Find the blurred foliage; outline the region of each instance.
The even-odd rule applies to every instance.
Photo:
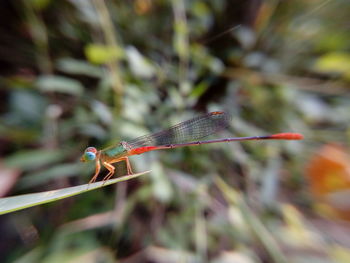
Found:
[[[158,130],[208,111],[223,110],[233,115],[232,127],[221,137],[260,135],[287,131],[303,133],[307,139],[301,142],[251,142],[203,146],[148,153],[131,159],[135,171],[153,170],[150,175],[52,203],[1,216],[1,234],[0,251],[2,262],[175,262],[349,262],[350,253],[349,224],[340,217],[324,218],[319,213],[318,204],[325,201],[313,191],[315,182],[324,183],[323,189],[329,189],[322,172],[310,173],[309,167],[324,167],[332,175],[332,166],[316,159],[323,144],[336,143],[348,154],[350,110],[349,95],[349,26],[350,4],[348,0],[264,1],[135,0],[131,1],[74,0],[58,1],[44,0],[6,1],[1,4],[0,43],[0,96],[0,154],[1,196],[7,196],[52,190],[86,183],[93,172],[93,165],[78,164],[81,153],[89,144],[100,148]],[[340,196],[342,206],[349,203],[346,194]],[[118,176],[125,174],[125,167],[118,165]],[[334,152],[327,150],[325,159],[332,159]],[[339,184],[347,185],[349,179],[342,179]],[[325,204],[334,210],[332,201]],[[344,178],[348,178],[348,171],[343,173]]]

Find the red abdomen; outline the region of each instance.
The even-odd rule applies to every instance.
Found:
[[[300,140],[304,139],[304,136],[302,134],[298,133],[280,133],[272,135],[271,136],[272,139],[291,140]]]
[[[147,147],[143,147],[135,148],[128,151],[129,155],[136,155],[144,153],[150,151],[155,150],[159,147],[153,146],[145,146]]]

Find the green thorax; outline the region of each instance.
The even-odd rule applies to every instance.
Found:
[[[127,148],[127,144],[124,142],[120,142],[119,144],[109,147],[103,150],[102,149],[102,153],[109,157],[122,157],[122,156],[127,154],[128,150]]]

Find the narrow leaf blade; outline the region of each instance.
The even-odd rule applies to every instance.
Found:
[[[43,192],[21,195],[3,198],[0,198],[0,215],[3,214],[8,213],[30,207],[59,200],[86,192],[100,188],[105,186],[132,179],[147,173],[150,171],[145,171],[145,172],[129,175],[124,176],[114,179],[109,180],[104,183],[100,182],[93,183],[89,185],[87,184],[71,187],[54,190]]]

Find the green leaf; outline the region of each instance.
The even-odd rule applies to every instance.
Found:
[[[31,4],[34,6],[37,11],[41,11],[46,9],[51,3],[53,1],[49,0],[31,0]]]
[[[209,83],[207,82],[202,81],[202,82],[195,86],[192,90],[190,94],[192,96],[196,98],[198,98],[204,94],[207,90],[209,87]]]
[[[134,47],[131,46],[126,49],[126,56],[130,66],[130,68],[134,75],[144,78],[150,78],[154,77],[155,73],[155,69],[152,65],[149,60],[148,60]]]
[[[99,78],[103,76],[103,73],[102,68],[98,67],[100,66],[93,65],[89,63],[86,61],[69,58],[63,58],[58,60],[57,64],[57,68],[63,72],[71,74],[75,74],[82,75]]]
[[[109,180],[105,182],[98,182],[90,184],[86,184],[77,186],[54,190],[43,192],[21,195],[3,198],[0,199],[0,214],[3,214],[15,211],[34,206],[55,201],[83,193],[100,188],[105,186],[132,179],[144,174],[148,173],[150,171],[145,171],[145,172],[129,175],[124,176],[114,179]]]
[[[41,91],[48,92],[57,92],[69,94],[78,96],[82,94],[83,92],[83,87],[81,83],[79,81],[72,79],[60,76],[48,75],[44,76],[42,76],[38,78],[36,85],[38,86]]]
[[[324,73],[334,73],[339,74],[344,76],[345,78],[350,80],[350,54],[345,53],[333,52],[322,56],[317,60],[314,66],[314,69],[319,72]]]
[[[104,64],[123,57],[123,50],[117,47],[113,47],[104,45],[92,44],[90,44],[85,47],[85,54],[88,60],[93,63],[98,64]]]

